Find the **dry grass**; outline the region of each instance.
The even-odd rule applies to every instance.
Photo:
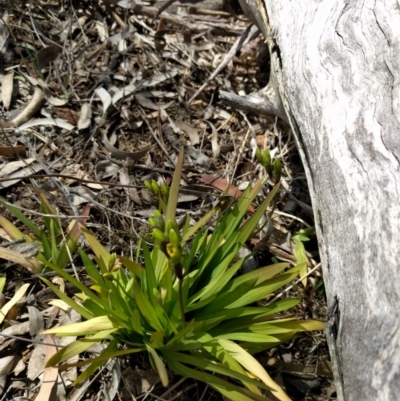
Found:
[[[33,218],[38,218],[39,205],[34,186],[40,187],[58,210],[65,226],[89,201],[92,206],[88,226],[111,251],[133,255],[138,238],[146,238],[148,233],[147,218],[153,213],[154,201],[143,185],[144,180],[170,181],[178,148],[185,145],[186,157],[179,214],[197,220],[219,196],[221,189],[229,182],[241,190],[265,173],[254,159],[254,148],[269,148],[274,156],[282,159],[284,176],[272,234],[261,243],[256,237],[248,247],[260,249],[257,255],[263,265],[275,259],[296,263],[290,236],[303,228],[314,225],[305,177],[289,128],[275,119],[243,114],[218,103],[218,88],[242,94],[258,90],[268,82],[268,53],[260,35],[255,35],[228,60],[228,54],[250,23],[234,6],[224,9],[221,1],[210,1],[171,7],[153,20],[161,3],[122,1],[8,1],[2,0],[0,28],[0,73],[2,109],[0,120],[0,194]],[[164,399],[212,399],[220,397],[197,383],[186,381],[165,392],[153,378],[148,360],[136,359],[110,363],[82,387],[72,389],[70,385],[76,375],[74,370],[63,373],[56,399],[133,399],[157,398]],[[304,400],[305,379],[294,385],[293,376],[314,380],[317,395],[307,395],[308,399],[328,399],[331,374],[324,336],[307,334],[291,343],[260,356],[262,362],[283,377],[288,388],[293,387]],[[43,369],[43,346],[0,335],[0,401],[14,399],[35,400],[40,387]],[[23,283],[31,283],[30,293],[4,326],[18,326],[13,335],[29,340],[44,341],[38,332],[58,320],[76,319],[47,303],[52,295],[35,277],[17,266],[2,263],[0,270],[6,272],[8,285],[5,293],[8,297]],[[323,288],[319,269],[314,269],[305,288],[299,283],[289,291],[303,300],[296,312],[302,318],[325,318],[325,306]],[[315,239],[307,244],[309,270],[320,263]],[[9,238],[0,227],[0,245],[5,246]],[[212,182],[210,175],[221,180]]]

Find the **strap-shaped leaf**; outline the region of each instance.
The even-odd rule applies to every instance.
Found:
[[[155,368],[157,372],[164,387],[167,387],[169,383],[168,374],[165,365],[160,357],[154,349],[150,346],[146,344],[146,347],[153,362]]]
[[[225,339],[233,341],[239,341],[257,343],[269,344],[272,346],[279,344],[282,341],[276,337],[269,335],[261,333],[243,332],[232,332],[234,333],[229,333],[217,336],[216,335],[216,339]]]
[[[290,399],[279,385],[274,382],[259,362],[251,355],[247,352],[241,347],[232,341],[222,339],[218,341],[242,366],[256,377],[263,381],[267,386],[273,389],[273,395],[281,401],[291,401]]]
[[[246,374],[240,373],[232,369],[228,368],[221,363],[217,363],[206,358],[197,355],[193,356],[176,352],[172,357],[176,360],[183,363],[192,365],[203,370],[208,370],[215,373],[238,380],[244,383],[267,390],[272,390],[267,386],[261,382],[251,378]],[[245,372],[241,367],[241,372]]]
[[[85,335],[88,333],[96,332],[105,330],[109,330],[117,328],[115,324],[112,322],[108,316],[98,316],[83,322],[74,323],[46,330],[43,334],[55,334],[59,336],[70,336],[75,335],[79,336]]]
[[[192,369],[175,360],[170,356],[167,360],[169,366],[173,371],[182,376],[191,378],[202,381],[219,392],[230,400],[235,401],[270,401],[269,399],[249,391],[211,374]]]
[[[0,310],[0,323],[2,323],[6,317],[11,308],[17,303],[18,303],[25,294],[28,288],[29,288],[29,284],[24,284],[16,291],[14,295]]]
[[[38,238],[39,238],[42,231],[41,229],[28,218],[17,208],[10,204],[5,198],[1,197],[0,198],[0,204],[2,204],[5,208],[9,210],[13,216],[14,216],[19,220]]]
[[[153,328],[157,330],[164,331],[164,328],[161,323],[159,317],[156,312],[152,305],[143,292],[139,284],[135,281],[132,286],[132,287],[137,304],[138,307],[143,319],[145,319]]]
[[[46,367],[54,366],[69,360],[71,358],[85,351],[93,345],[101,341],[106,338],[117,329],[110,329],[101,331],[91,336],[88,336],[82,339],[77,340],[65,346],[50,358],[46,364]]]
[[[235,291],[228,291],[225,293],[220,295],[207,306],[203,313],[205,314],[209,314],[224,308],[236,308],[248,305],[258,301],[266,297],[286,284],[291,281],[296,277],[296,273],[285,274],[263,282],[254,288],[252,284],[248,282],[243,283],[235,288]]]

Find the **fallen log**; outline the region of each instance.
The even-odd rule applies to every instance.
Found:
[[[344,0],[334,1],[241,0],[242,7],[263,33],[269,46],[271,59],[271,76],[269,86],[262,92],[241,100],[227,94],[222,96],[238,102],[238,107],[271,111],[289,123],[294,133],[307,176],[313,206],[331,320],[327,332],[328,343],[334,364],[338,399],[359,401],[378,400],[386,401],[399,399],[400,389],[400,93],[400,6],[393,0],[378,2],[357,0],[350,2]]]

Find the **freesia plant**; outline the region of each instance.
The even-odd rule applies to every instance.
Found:
[[[253,355],[293,338],[298,332],[323,329],[322,321],[298,320],[283,313],[296,305],[299,299],[283,299],[267,306],[259,306],[258,302],[267,298],[294,279],[302,266],[289,267],[285,262],[260,268],[245,274],[239,274],[245,258],[238,258],[238,251],[252,235],[278,190],[278,183],[252,215],[248,217],[248,209],[264,186],[262,181],[247,189],[238,199],[222,197],[220,202],[192,227],[188,219],[181,230],[175,217],[184,153],[180,153],[172,183],[169,189],[149,183],[148,188],[159,197],[159,208],[150,220],[155,245],[148,246],[144,241],[140,242],[135,260],[109,253],[87,228],[79,227],[95,257],[91,258],[83,249],[79,251],[87,276],[91,279],[91,286],[87,287],[42,253],[38,257],[43,266],[51,269],[75,286],[78,291],[75,298],[69,297],[46,279],[41,278],[65,303],[82,315],[84,322],[49,329],[45,333],[63,336],[80,336],[76,341],[59,350],[49,361],[48,365],[58,365],[60,369],[68,369],[70,358],[85,351],[95,343],[103,342],[107,345],[98,357],[82,361],[72,366],[89,365],[77,379],[75,383],[83,381],[110,358],[141,352],[146,352],[163,385],[168,387],[170,372],[202,381],[232,400],[266,400],[272,393],[278,400],[289,400],[288,396],[270,377]]]

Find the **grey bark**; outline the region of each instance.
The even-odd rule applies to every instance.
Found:
[[[266,37],[270,49],[274,83],[269,83],[280,97],[287,119],[293,130],[306,172],[313,205],[329,307],[338,299],[337,324],[333,330],[327,330],[328,343],[334,364],[339,399],[357,401],[380,400],[384,401],[400,399],[400,193],[400,7],[398,1],[346,0],[329,1],[303,0],[241,0]]]

